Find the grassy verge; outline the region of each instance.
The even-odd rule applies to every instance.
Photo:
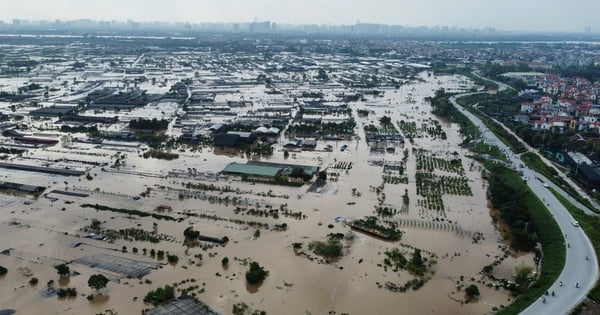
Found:
[[[508,159],[507,158],[497,146],[493,145],[484,144],[483,142],[480,142],[472,148],[471,149],[473,152],[481,154],[486,154],[498,160],[505,161],[505,163]]]
[[[597,228],[600,226],[600,217],[587,215],[580,209],[567,200],[567,199],[553,189],[550,189],[554,195],[580,224],[581,227],[589,238],[593,246],[596,253],[600,253],[600,229]],[[594,288],[590,292],[588,297],[598,303],[600,303],[600,283],[597,283]]]
[[[589,201],[585,199],[576,191],[564,180],[559,176],[554,168],[550,167],[542,161],[538,154],[530,152],[521,155],[521,158],[525,164],[526,164],[537,172],[541,174],[556,185],[560,187],[572,197],[596,213],[596,209],[591,205]]]
[[[476,116],[485,124],[487,128],[491,131],[506,145],[510,147],[513,152],[518,153],[522,153],[527,151],[527,148],[522,144],[520,140],[513,135],[507,132],[501,125],[494,121],[484,114],[477,110],[471,107],[469,102],[462,98],[458,98],[456,102]]]
[[[445,118],[452,122],[459,124],[461,133],[466,137],[466,140],[474,139],[480,136],[480,132],[473,122],[460,111],[452,105],[448,98],[452,96],[452,94],[445,93],[443,89],[436,91],[436,92],[434,97],[427,99],[431,102],[432,108],[432,113]]]
[[[541,261],[541,272],[535,283],[526,291],[522,294],[510,305],[498,312],[498,314],[517,314],[526,308],[537,299],[544,294],[547,290],[558,277],[564,266],[566,255],[566,251],[561,231],[551,215],[543,204],[528,188],[517,173],[510,169],[487,161],[483,161],[486,169],[494,175],[500,176],[501,180],[495,183],[499,185],[504,185],[516,191],[523,192],[521,198],[522,208],[528,211],[530,221],[542,247],[543,257]]]

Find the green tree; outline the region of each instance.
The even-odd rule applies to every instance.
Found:
[[[298,242],[294,242],[293,244],[292,242],[292,246],[295,252],[296,252],[302,248],[302,243]]]
[[[267,271],[256,262],[251,262],[250,265],[249,270],[245,273],[246,280],[248,284],[257,284],[261,282],[268,276],[269,272]]]
[[[326,181],[327,177],[327,173],[324,171],[320,171],[318,174],[318,179],[322,181]]]
[[[525,265],[526,264],[521,264],[515,268],[515,283],[516,283],[518,287],[520,292],[524,291],[527,287],[529,283],[530,279],[530,276],[533,270],[533,267]]]
[[[57,272],[60,276],[62,278],[68,277],[70,274],[70,268],[67,266],[68,265],[63,263],[54,267],[57,271]]]
[[[480,295],[480,293],[477,286],[473,284],[469,286],[465,289],[465,291],[466,295],[470,298],[472,298],[476,297]]]
[[[107,286],[109,279],[103,275],[101,274],[94,274],[93,276],[92,274],[88,280],[88,286],[96,291],[97,294],[100,294],[99,291]]]
[[[148,292],[143,301],[146,303],[150,303],[154,305],[155,306],[161,304],[170,300],[174,298],[175,291],[173,287],[168,285],[167,285],[163,288],[160,287],[155,290]]]
[[[227,267],[229,263],[229,261],[228,257],[224,257],[221,261],[223,267]]]

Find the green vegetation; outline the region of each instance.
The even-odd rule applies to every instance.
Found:
[[[478,137],[480,133],[478,129],[466,116],[453,106],[449,100],[450,94],[446,93],[444,89],[440,89],[435,93],[434,97],[427,98],[431,103],[433,109],[432,113],[456,123],[460,125],[460,132],[466,137],[465,142],[467,142]]]
[[[514,280],[517,287],[517,293],[521,293],[525,291],[532,280],[532,277],[533,267],[526,265],[522,264],[522,265],[516,267],[515,270],[515,278]]]
[[[38,278],[34,277],[33,277],[29,280],[29,284],[32,286],[38,285],[36,284],[39,282]]]
[[[416,193],[426,199],[417,200],[417,205],[421,206],[428,210],[438,211],[440,215],[445,216],[445,207],[442,199],[442,195],[458,195],[471,196],[472,192],[468,184],[468,179],[465,174],[461,159],[445,159],[431,156],[422,151],[417,152]],[[436,170],[441,170],[445,172],[458,174],[460,176],[438,175],[433,172]]]
[[[186,240],[197,240],[200,235],[200,233],[199,231],[195,231],[191,225],[184,230],[183,234]]]
[[[398,134],[399,132],[396,128],[392,122],[390,117],[386,116],[383,116],[379,121],[382,128],[382,132],[390,134]]]
[[[71,288],[67,287],[66,289],[64,288],[59,288],[56,292],[57,296],[60,298],[71,297],[75,297],[77,296],[77,292],[76,288]]]
[[[138,210],[133,210],[118,208],[114,208],[106,206],[95,204],[94,205],[90,204],[82,204],[81,207],[84,208],[92,208],[101,211],[109,211],[113,212],[139,216],[142,217],[146,217],[150,216],[157,219],[164,219],[170,221],[176,221],[175,218],[167,215],[163,215],[152,213],[150,213]]]
[[[353,221],[352,225],[357,226],[365,230],[373,230],[382,235],[388,236],[386,239],[393,241],[396,241],[401,239],[403,232],[398,229],[396,223],[392,222],[387,222],[387,226],[382,225],[378,223],[378,218],[373,216],[369,216],[364,219],[360,219]]]
[[[156,149],[149,149],[149,150],[143,153],[143,158],[147,159],[148,158],[152,157],[153,158],[167,160],[169,161],[172,160],[179,158],[179,154],[164,151]]]
[[[103,275],[101,274],[94,274],[89,277],[88,282],[88,286],[93,289],[96,290],[97,295],[101,289],[105,288],[109,281],[109,279]]]
[[[385,266],[392,267],[394,272],[397,272],[406,268],[408,261],[400,251],[398,248],[395,248],[390,251],[391,250],[386,250],[384,253],[386,257],[383,263]]]
[[[369,115],[370,111],[365,109],[358,109],[357,112],[358,116],[361,117],[365,117]]]
[[[424,276],[424,275],[427,270],[427,268],[421,255],[421,250],[416,248],[415,247],[413,255],[410,261],[408,262],[407,266],[407,270],[414,275],[420,276]]]
[[[131,120],[129,123],[129,128],[133,129],[144,130],[150,130],[154,131],[161,130],[166,130],[168,127],[169,121],[163,119],[159,120],[158,121],[155,117],[151,120],[141,118],[137,120]]]
[[[247,304],[242,302],[241,302],[234,304],[232,308],[232,314],[235,315],[264,315],[268,314],[265,311],[261,310],[251,310]]]
[[[179,259],[177,255],[167,254],[167,261],[172,264],[176,264],[177,263]]]
[[[247,283],[252,285],[261,283],[268,276],[269,272],[259,265],[259,263],[255,262],[251,262],[248,270],[245,275]]]
[[[144,303],[149,303],[155,306],[162,304],[171,300],[175,297],[175,289],[171,286],[165,284],[164,288],[160,287],[155,290],[149,291],[143,299]]]
[[[6,268],[2,266],[0,266],[0,276],[5,275],[7,272],[8,271],[7,268]]]
[[[473,284],[472,284],[466,288],[465,291],[466,295],[470,298],[475,298],[479,296],[480,294],[479,290],[477,286]]]
[[[317,255],[327,258],[333,259],[342,256],[343,252],[343,246],[340,240],[344,238],[343,234],[329,234],[327,241],[315,241],[311,242],[308,246],[309,250],[311,250]]]
[[[490,197],[493,207],[501,212],[500,216],[504,218],[511,230],[508,236],[512,247],[533,249],[536,240],[541,243],[544,257],[541,261],[541,273],[535,282],[516,299],[514,303],[500,311],[498,314],[515,314],[520,312],[543,294],[557,278],[564,267],[566,251],[561,231],[552,216],[541,202],[529,189],[517,173],[503,166],[486,161],[482,161],[490,173],[488,177]]]
[[[503,161],[507,161],[506,157],[498,147],[498,146],[494,145],[486,144],[485,143],[481,141],[482,142],[478,142],[475,146],[471,148],[471,152],[472,151],[479,154],[486,154],[490,156],[495,159]]]
[[[70,270],[66,263],[65,265],[64,263],[56,266],[54,266],[54,267],[61,278],[68,277],[70,274]]]

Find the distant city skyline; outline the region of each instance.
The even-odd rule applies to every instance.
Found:
[[[236,22],[269,21],[281,24],[354,24],[358,22],[430,27],[441,26],[469,28],[482,28],[489,27],[504,31],[565,32],[600,32],[600,20],[596,16],[600,9],[600,1],[574,0],[568,2],[553,0],[540,1],[536,0],[507,0],[501,1],[479,0],[457,0],[453,1],[435,0],[375,0],[371,1],[355,0],[177,0],[170,1],[148,0],[91,0],[87,1],[75,0],[0,0],[0,20],[9,23],[14,19],[45,20],[67,20],[85,18],[98,20],[182,22],[200,23],[205,22]]]

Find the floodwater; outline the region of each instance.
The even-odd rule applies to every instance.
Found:
[[[27,206],[22,196],[1,195],[0,226],[1,250],[12,248],[10,256],[0,255],[0,265],[7,267],[10,273],[0,278],[0,308],[13,308],[24,314],[94,314],[110,309],[122,314],[134,314],[151,307],[142,301],[147,292],[163,285],[184,282],[179,288],[197,287],[190,291],[215,310],[227,314],[235,303],[244,302],[253,310],[264,310],[270,314],[326,314],[330,312],[356,314],[489,314],[495,308],[512,303],[509,293],[486,286],[493,283],[480,274],[482,268],[504,254],[505,245],[491,220],[485,196],[486,184],[481,177],[481,166],[463,155],[469,153],[458,145],[461,141],[457,126],[441,122],[448,140],[418,138],[412,146],[408,141],[394,153],[372,154],[369,150],[362,127],[386,115],[393,121],[416,121],[418,126],[432,118],[429,106],[423,99],[439,88],[456,89],[468,83],[459,77],[428,77],[424,72],[421,77],[425,81],[404,85],[396,90],[386,90],[384,96],[352,104],[353,109],[368,109],[377,113],[366,118],[357,118],[359,140],[340,142],[319,142],[317,151],[296,153],[285,160],[282,151],[283,138],[277,145],[271,161],[327,167],[339,161],[354,163],[348,172],[328,169],[339,174],[336,181],[331,181],[318,193],[308,193],[306,185],[299,188],[244,183],[235,178],[216,177],[215,173],[231,162],[244,162],[246,157],[235,155],[216,155],[208,149],[198,152],[183,152],[178,160],[168,161],[141,158],[138,148],[99,148],[77,143],[71,148],[56,147],[28,153],[12,162],[36,164],[47,163],[51,166],[91,167],[92,180],[4,170],[2,180],[47,186],[46,192],[57,189],[89,193],[89,198],[51,194],[56,200],[42,197]],[[341,221],[373,215],[379,197],[373,188],[382,184],[383,167],[369,164],[377,160],[402,161],[404,148],[409,149],[406,171],[409,184],[385,184],[385,204],[400,209],[405,188],[410,197],[408,210],[394,216],[405,232],[400,242],[387,242],[354,232],[354,240],[346,243],[345,256],[329,264],[309,259],[308,242],[326,239],[328,233],[348,233],[349,229]],[[54,264],[98,253],[117,255],[145,261],[157,260],[141,253],[143,248],[167,251],[180,257],[177,264],[165,264],[140,280],[123,278],[111,282],[103,292],[106,297],[90,302],[84,296],[94,292],[87,286],[88,276],[102,271],[74,263],[69,266],[80,274],[72,276],[66,286],[78,288],[79,297],[63,300],[41,294],[49,280],[58,280]],[[443,196],[444,212],[427,210],[418,205],[415,185],[416,157],[412,150],[418,148],[445,159],[460,157],[473,196]],[[386,249],[399,248],[411,257],[407,245],[422,249],[426,258],[432,253],[437,261],[423,287],[402,293],[389,291],[383,286],[387,281],[400,285],[415,278],[406,271],[394,272],[381,267]],[[155,230],[171,237],[157,244],[140,241],[116,240],[112,243],[81,238],[87,234],[82,230],[95,219],[100,220],[104,228],[116,230],[134,227],[148,231]],[[305,218],[298,220],[291,217],[269,218],[234,213],[235,206],[206,201],[205,194],[218,197],[242,197],[250,207],[269,205],[277,209],[284,203],[292,212],[301,211]],[[159,205],[170,205],[174,210],[163,214],[185,218],[182,222],[165,221],[79,207],[84,203],[105,205],[110,207],[152,211]],[[230,240],[226,246],[201,249],[197,247],[186,249],[183,243],[183,231],[188,225],[206,235],[217,237],[227,236]],[[271,224],[287,223],[288,231],[262,229],[259,237],[253,237],[255,228],[222,220],[210,220],[177,214],[182,211]],[[187,182],[212,184],[240,189],[244,194],[196,191],[196,197],[180,199],[179,195]],[[259,288],[248,290],[244,277],[246,260],[257,261],[269,271],[269,275]],[[516,266],[522,263],[533,265],[532,255],[506,258],[496,269],[496,276],[510,277]],[[464,292],[456,289],[457,282],[466,286],[476,284],[482,294],[477,302],[464,304]],[[114,162],[118,151],[125,163],[118,171],[109,167],[92,166],[83,162]],[[294,241],[304,244],[298,254],[291,248]],[[150,188],[150,194],[138,200],[131,199]],[[36,276],[40,283],[30,287],[28,280]],[[327,143],[333,146],[333,152],[321,152]],[[229,257],[228,269],[221,265],[222,257]],[[79,247],[72,248],[68,245],[76,241],[84,241]],[[59,157],[80,161],[54,162]],[[175,170],[179,171],[177,176],[167,174]],[[133,247],[139,248],[138,254],[132,253]],[[129,253],[120,253],[124,245]],[[341,152],[343,143],[349,147]]]

